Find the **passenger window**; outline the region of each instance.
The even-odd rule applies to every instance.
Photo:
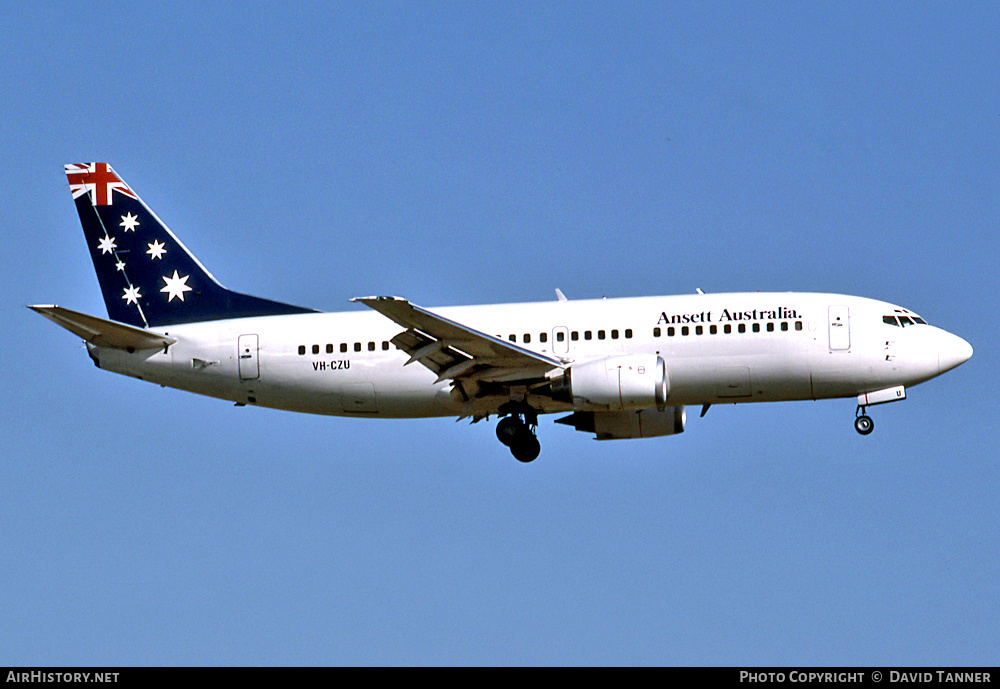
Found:
[[[320,348],[318,344],[314,344],[313,346],[312,344],[312,353],[315,354],[319,354],[320,350]]]
[[[340,351],[342,352],[346,352],[348,351],[348,347],[347,343],[341,343],[340,346]]]
[[[376,350],[376,346],[375,342],[371,341],[368,344],[368,351],[374,351]]]
[[[803,328],[803,323],[800,321],[796,321],[795,324],[795,330],[800,332]]]
[[[301,355],[305,355],[306,353],[306,348],[304,345],[298,347],[298,354]]]
[[[362,348],[362,347],[360,342],[356,342],[355,344],[354,342],[354,351],[357,352],[361,352]]]
[[[382,350],[387,352],[390,348],[390,343],[387,341],[383,341],[382,344]]]
[[[671,337],[675,336],[676,332],[676,331],[675,327],[671,326],[667,328],[667,334],[670,338]]]
[[[571,340],[576,342],[579,338],[579,332],[577,331],[572,331],[571,334]]]
[[[746,325],[742,323],[741,323],[739,324],[738,325],[738,332],[742,334],[746,332]]]
[[[753,323],[752,325],[752,329],[754,333],[759,333],[760,331],[760,324],[758,323]]]
[[[702,335],[703,333],[703,326],[699,325],[695,329],[696,335]]]
[[[784,331],[788,331],[789,327],[787,322],[782,322],[781,325],[781,329],[784,333]]]
[[[597,334],[599,340],[604,340],[605,338],[605,331],[603,330],[599,330]]]
[[[625,332],[625,337],[626,339],[630,339],[633,337],[633,333],[632,329],[626,329]]]
[[[660,337],[661,335],[661,329],[658,327],[654,327],[653,332],[654,337]]]
[[[710,334],[717,334],[718,330],[716,325],[711,325],[709,330]]]
[[[588,330],[589,331],[584,331],[584,339],[587,340],[591,340],[592,338],[592,332]]]
[[[531,336],[529,333],[525,333],[523,337],[523,342],[527,344],[531,342]]]
[[[333,345],[331,344],[327,344],[326,347],[326,353],[331,354],[329,353],[333,353],[334,349]]]
[[[766,325],[767,332],[774,332],[775,328],[775,326],[773,322],[768,322]]]
[[[616,328],[611,331],[611,339],[619,339],[619,332]]]
[[[564,332],[560,331],[559,330],[556,334],[556,339],[558,342],[562,342],[565,340],[565,336]]]
[[[510,334],[508,338],[510,342],[516,342],[516,335],[512,334]]]
[[[539,334],[539,338],[540,342],[545,343],[547,342],[547,333],[543,333],[545,332]]]
[[[691,329],[687,326],[683,326],[681,330],[681,335],[685,336],[689,335]]]
[[[723,329],[725,334],[731,334],[732,330],[732,328],[731,324],[726,324]]]

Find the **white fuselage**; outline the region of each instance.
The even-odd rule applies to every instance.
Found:
[[[841,295],[798,293],[733,293],[451,307],[432,310],[437,314],[569,364],[619,354],[656,354],[666,362],[670,406],[851,397],[868,392],[923,382],[961,363],[966,342],[929,324],[891,325],[883,317],[911,313],[882,301]],[[401,418],[492,414],[516,392],[465,400],[454,394],[449,380],[437,382],[435,374],[418,363],[405,365],[409,357],[388,342],[404,329],[377,312],[346,312],[243,318],[170,326],[156,330],[178,340],[164,350],[127,351],[87,345],[101,368],[184,390],[246,404],[318,414]],[[587,407],[522,390],[517,395],[540,412],[587,411]]]

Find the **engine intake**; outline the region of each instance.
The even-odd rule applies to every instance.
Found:
[[[553,382],[553,394],[559,399],[584,407],[589,406],[611,411],[634,409],[661,408],[665,406],[669,392],[669,378],[664,360],[656,355],[618,355],[574,364],[560,378]]]

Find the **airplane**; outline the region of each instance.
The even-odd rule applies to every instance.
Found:
[[[396,295],[352,298],[367,311],[329,313],[238,293],[223,287],[107,163],[79,163],[64,166],[107,309],[107,319],[48,304],[28,307],[83,339],[96,367],[138,379],[246,405],[333,416],[384,418],[457,417],[476,422],[498,416],[496,435],[518,461],[531,463],[541,452],[536,430],[540,414],[567,413],[556,421],[602,440],[649,438],[683,433],[689,406],[701,406],[702,417],[712,405],[856,397],[855,429],[866,436],[875,429],[866,407],[903,400],[907,389],[963,364],[974,353],[970,344],[902,307],[870,298],[818,293],[736,293],[569,300],[557,288],[555,301],[426,309]]]

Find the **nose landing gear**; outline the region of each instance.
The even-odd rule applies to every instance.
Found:
[[[856,431],[861,435],[866,436],[872,433],[874,429],[874,422],[865,412],[865,407],[859,405],[856,411],[856,418],[854,424]]]
[[[540,453],[540,444],[535,434],[535,429],[537,425],[537,414],[530,406],[518,403],[509,403],[502,406],[499,410],[500,414],[505,416],[498,422],[496,430],[498,439],[505,445],[509,447],[514,458],[523,463],[528,463],[536,459]]]

